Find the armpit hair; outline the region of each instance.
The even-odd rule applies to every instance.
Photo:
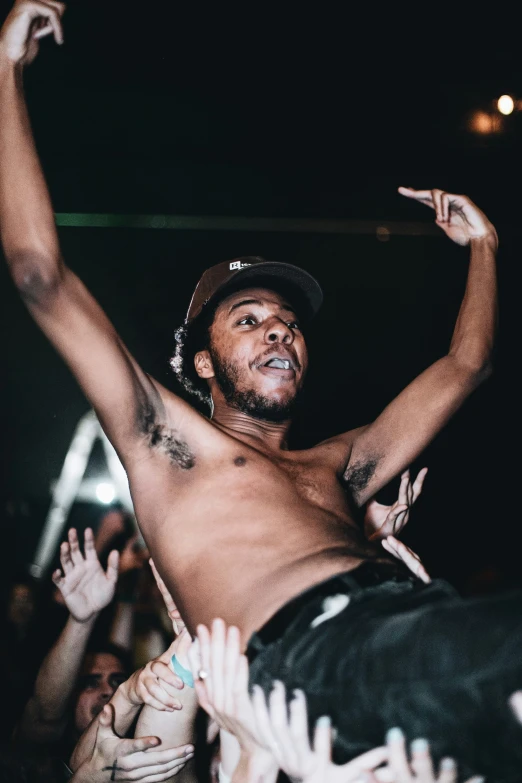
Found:
[[[172,463],[185,470],[191,469],[195,464],[195,457],[191,451],[187,443],[177,437],[175,431],[158,422],[157,413],[152,402],[148,399],[142,402],[139,417],[140,430],[146,435],[148,439],[149,447],[159,449],[167,455]]]
[[[343,478],[354,497],[356,497],[365,489],[372,478],[381,459],[379,455],[351,465],[345,472]]]

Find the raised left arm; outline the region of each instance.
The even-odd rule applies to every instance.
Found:
[[[498,242],[495,229],[484,214],[468,198],[439,191],[415,191],[400,187],[400,193],[436,209],[436,222],[454,242],[470,246],[470,261],[467,283],[448,354],[434,363],[403,390],[384,410],[373,423],[358,430],[354,436],[343,436],[351,452],[343,475],[357,504],[362,505],[395,476],[420,455],[477,386],[490,375],[492,354],[497,318],[496,254]]]

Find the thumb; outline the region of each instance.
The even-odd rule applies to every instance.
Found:
[[[114,736],[113,728],[114,712],[113,706],[108,702],[103,708],[98,717],[98,726],[97,741]]]

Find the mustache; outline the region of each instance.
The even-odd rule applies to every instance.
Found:
[[[301,370],[301,365],[296,355],[285,347],[275,343],[259,356],[255,358],[251,365],[253,367],[262,365],[269,359],[271,355],[276,354],[282,357],[287,357],[293,361],[297,369]]]

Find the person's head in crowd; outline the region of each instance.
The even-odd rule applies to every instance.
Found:
[[[131,672],[131,662],[126,652],[114,645],[107,644],[88,651],[85,657],[80,675],[74,709],[74,728],[76,733],[81,734],[96,716],[100,713],[104,706],[111,698],[119,685],[127,679]]]
[[[7,599],[6,613],[8,622],[15,627],[18,632],[22,634],[26,631],[33,617],[35,608],[34,593],[32,585],[29,581],[21,579],[16,579],[10,587]]]

